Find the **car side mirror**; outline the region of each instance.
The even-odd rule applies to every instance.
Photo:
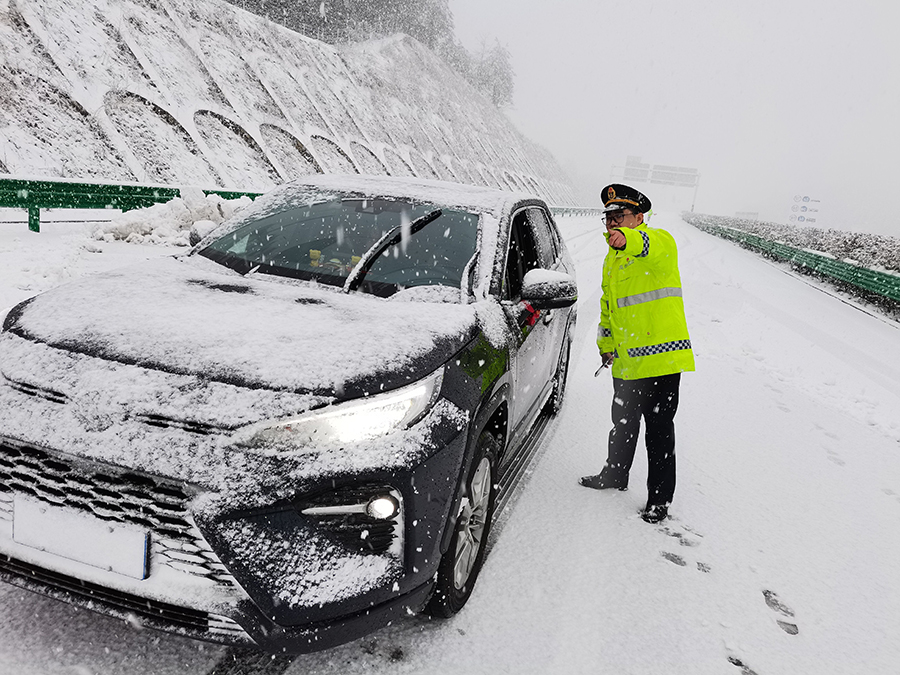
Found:
[[[534,308],[539,310],[548,309],[565,308],[574,305],[578,298],[577,285],[573,276],[564,273],[543,269],[533,269],[526,273],[523,282],[521,293],[522,300],[528,302]]]

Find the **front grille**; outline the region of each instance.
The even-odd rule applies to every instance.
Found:
[[[149,626],[166,630],[174,630],[197,638],[240,643],[248,643],[250,639],[239,625],[229,618],[129,594],[41,568],[5,555],[0,555],[0,575],[11,583],[121,618],[136,616],[144,620]]]
[[[13,515],[13,495],[9,493],[0,492],[0,520],[8,521],[12,521]]]
[[[314,513],[305,515],[314,520],[318,527],[325,531],[342,544],[353,550],[369,553],[383,553],[389,550],[400,535],[400,519],[399,514],[393,518],[383,519],[374,518],[365,513],[351,513],[329,514]],[[348,487],[324,493],[305,499],[297,505],[299,511],[311,508],[334,507],[344,507],[354,505],[364,506],[375,495],[389,493],[399,500],[399,493],[392,489],[381,487]]]
[[[27,445],[1,440],[0,445],[0,519],[10,519],[13,492],[28,495],[54,505],[86,512],[100,519],[137,525],[150,530],[153,553],[151,564],[165,564],[182,572],[209,579],[217,583],[234,585],[234,580],[190,520],[187,513],[188,495],[181,485],[132,472],[116,471],[112,467],[66,457]]]
[[[242,642],[249,639],[245,631],[238,623],[227,617],[213,614],[208,614],[208,629],[211,634],[218,635],[228,639],[230,638]]]

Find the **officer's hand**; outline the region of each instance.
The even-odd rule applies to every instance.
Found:
[[[618,229],[613,229],[610,233],[608,240],[609,247],[620,250],[624,249],[627,243],[627,239],[622,231]]]
[[[615,354],[611,352],[601,354],[602,362],[603,366],[611,366],[615,358]]]

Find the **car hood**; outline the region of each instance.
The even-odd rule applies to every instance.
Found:
[[[42,294],[12,309],[4,323],[4,332],[58,349],[175,375],[185,375],[234,386],[314,395],[339,400],[390,390],[421,377],[442,364],[475,335],[476,315],[472,305],[444,303],[395,302],[367,295],[337,293],[334,288],[261,277],[248,278],[235,275],[203,259],[167,257],[73,282]]]

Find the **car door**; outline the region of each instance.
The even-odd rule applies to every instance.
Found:
[[[552,252],[543,250],[534,231],[528,208],[517,210],[512,219],[502,291],[502,304],[515,338],[512,360],[513,391],[510,402],[511,440],[514,446],[526,435],[540,410],[555,363],[553,352],[554,329],[552,315],[536,310],[521,299],[522,281],[529,270],[544,266],[546,261],[552,259]]]
[[[560,240],[549,216],[543,208],[536,206],[526,208],[527,219],[534,237],[542,268],[568,273],[573,271],[563,266],[560,246]],[[566,309],[543,310],[541,319],[549,328],[545,346],[549,349],[547,367],[547,387],[550,379],[555,373],[567,326],[566,321],[571,310]]]

